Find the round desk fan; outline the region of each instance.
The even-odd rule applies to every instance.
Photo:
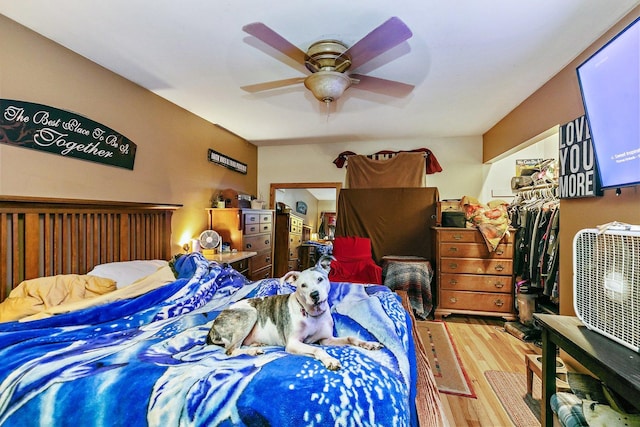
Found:
[[[205,230],[200,234],[199,239],[200,246],[204,255],[214,254],[216,248],[221,248],[222,244],[222,240],[220,236],[216,231],[212,230]]]

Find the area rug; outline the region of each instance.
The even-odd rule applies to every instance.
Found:
[[[516,427],[540,427],[541,408],[540,405],[541,383],[537,376],[533,375],[533,396],[526,394],[526,374],[489,370],[484,373],[487,380],[500,401],[503,407]]]
[[[439,391],[443,393],[475,398],[476,396],[470,381],[458,354],[450,335],[445,322],[435,321],[416,321],[416,328],[423,342]]]

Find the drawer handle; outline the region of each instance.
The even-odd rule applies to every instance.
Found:
[[[500,249],[496,249],[495,252],[495,254],[499,255],[503,255],[504,254],[504,250]]]
[[[462,235],[458,234],[455,234],[451,237],[455,240],[460,240],[462,239]]]
[[[502,307],[504,304],[503,300],[499,299],[497,299],[496,301],[495,299],[494,305],[496,305],[498,307]]]
[[[458,250],[458,248],[456,247],[450,247],[449,250],[451,252],[457,252]]]
[[[250,231],[254,232],[252,231],[256,231],[256,228],[255,227],[251,227],[250,230]]]
[[[494,285],[494,287],[498,288],[502,288],[504,287],[504,283],[498,282],[497,281]]]
[[[249,243],[245,245],[247,249],[249,249],[253,246]]]
[[[504,270],[504,266],[500,265],[496,265],[495,268],[496,271],[502,271]]]
[[[457,263],[450,263],[449,266],[450,269],[457,269],[458,265]]]
[[[457,298],[455,297],[450,297],[449,300],[451,303],[455,303],[457,302]]]
[[[270,244],[270,240],[268,239],[266,239],[265,242],[266,245],[269,245]]]
[[[265,260],[268,264],[269,263],[271,262],[271,258],[270,257],[266,257]]]
[[[449,284],[452,285],[457,285],[458,281],[457,283],[457,280],[453,279],[450,279]]]

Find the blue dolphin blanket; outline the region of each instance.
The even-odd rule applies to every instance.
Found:
[[[213,263],[196,253],[181,257],[175,262],[176,281],[138,297],[29,322],[9,322],[0,325],[0,426],[328,426],[402,426],[417,425],[415,410],[416,365],[410,318],[395,295],[385,287],[332,282],[329,298],[337,336],[350,335],[383,343],[385,349],[373,351],[352,347],[325,347],[328,353],[340,360],[343,369],[331,372],[311,357],[287,354],[282,347],[265,347],[264,355],[228,357],[220,346],[205,344],[206,336],[213,320],[222,309],[242,298],[290,293],[294,288],[275,279],[250,282],[232,268]]]

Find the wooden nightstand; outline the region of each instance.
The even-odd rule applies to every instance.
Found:
[[[257,255],[257,252],[247,251],[241,251],[239,252],[219,253],[211,255],[204,254],[205,258],[211,261],[215,261],[221,264],[228,264],[237,271],[247,277],[249,276],[249,259]]]

